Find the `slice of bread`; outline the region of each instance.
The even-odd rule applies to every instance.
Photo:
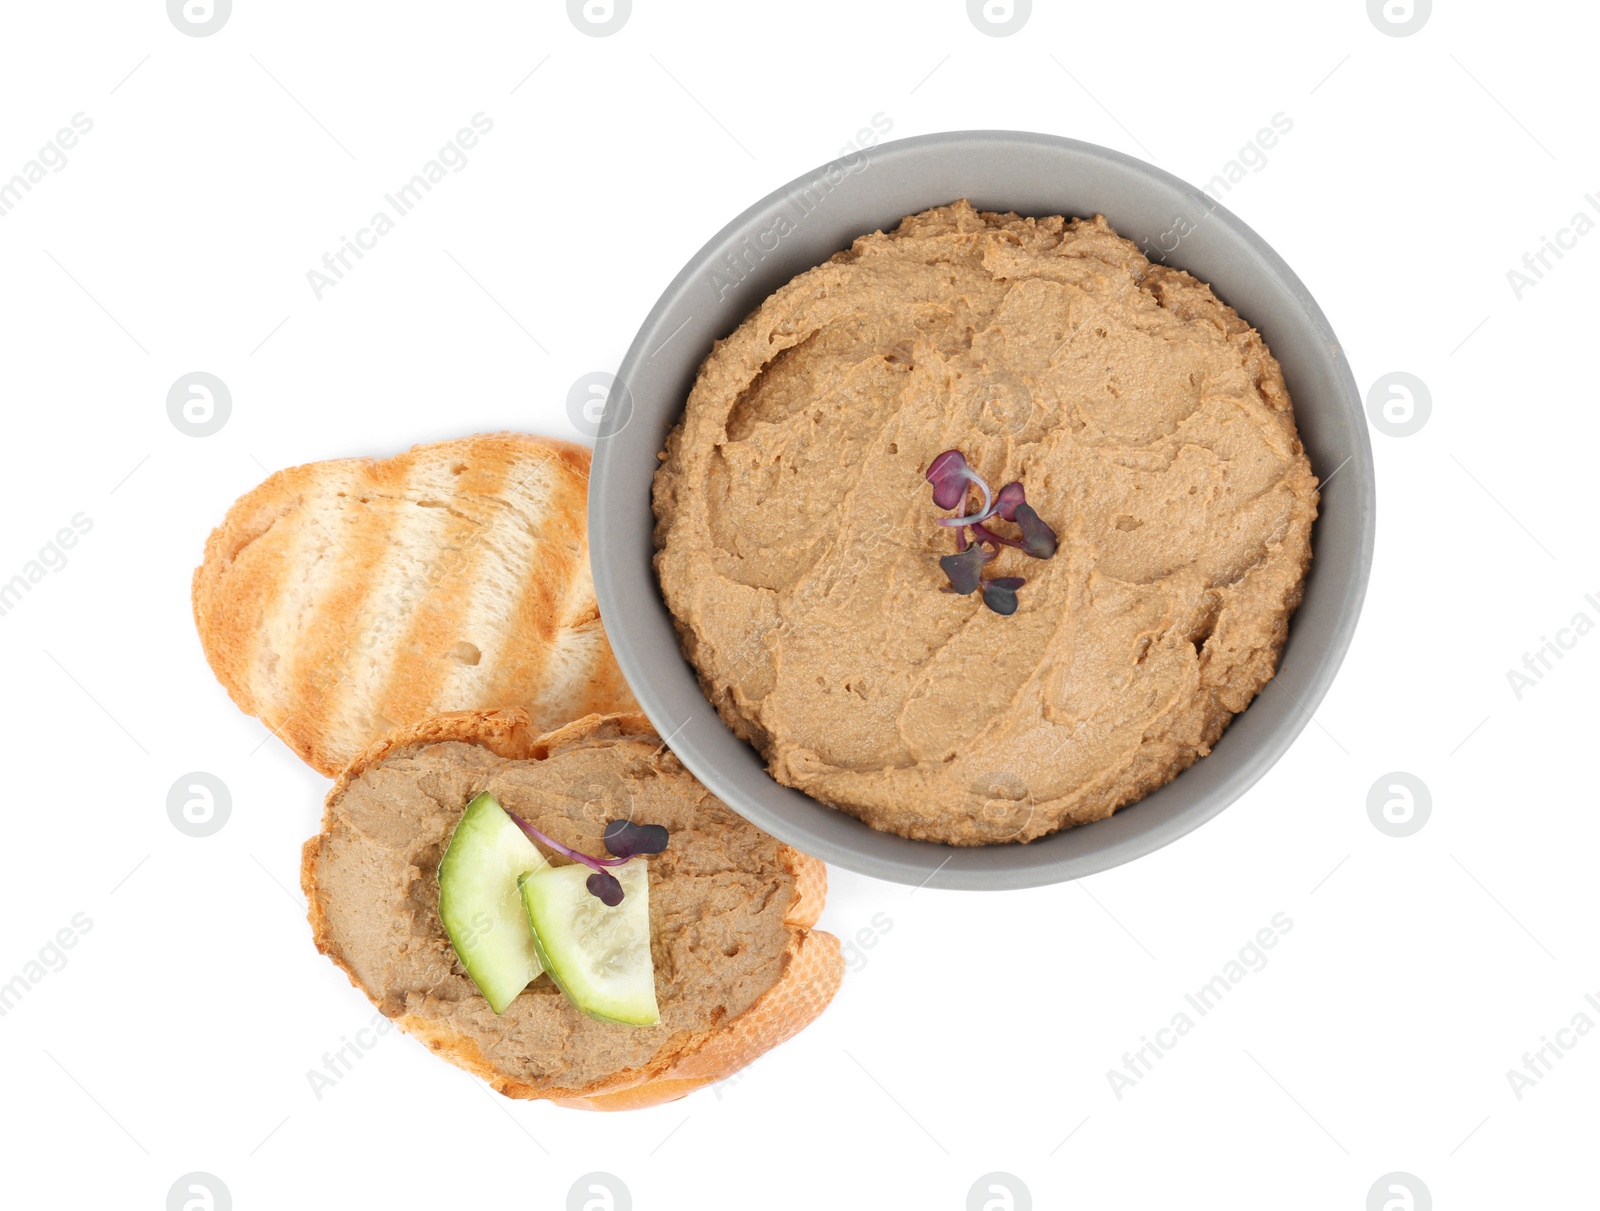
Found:
[[[838,939],[814,928],[826,895],[824,864],[776,841],[727,809],[684,770],[641,715],[590,716],[541,736],[523,711],[452,713],[397,730],[371,747],[341,774],[327,799],[323,830],[304,847],[302,877],[315,942],[381,1010],[451,1063],[476,1074],[507,1096],[587,1109],[620,1110],[659,1104],[726,1077],[803,1028],[827,1006],[841,981],[843,965]],[[661,1024],[654,1027],[623,1026],[587,1018],[541,975],[497,1017],[457,961],[438,914],[437,866],[468,800],[483,790],[563,844],[601,855],[605,821],[621,817],[665,825],[671,835],[666,851],[649,858],[651,932]]]
[[[388,460],[343,459],[282,470],[236,502],[209,540],[193,581],[194,614],[204,650],[219,680],[242,710],[258,717],[309,764],[330,777],[390,729],[453,710],[522,707],[542,730],[593,712],[637,710],[613,657],[598,615],[589,568],[586,523],[589,449],[565,441],[497,433],[422,446]]]

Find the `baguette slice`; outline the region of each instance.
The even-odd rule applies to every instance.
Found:
[[[448,1061],[477,1075],[504,1095],[585,1109],[618,1110],[657,1105],[729,1076],[813,1021],[835,994],[844,970],[838,939],[814,928],[826,895],[825,865],[767,836],[729,811],[682,768],[641,715],[590,716],[540,736],[522,710],[445,714],[390,733],[344,770],[327,798],[323,831],[304,845],[302,877],[315,942],[379,1008]],[[538,979],[500,1015],[495,1016],[457,962],[437,914],[437,863],[467,800],[482,789],[564,843],[597,854],[606,819],[632,814],[640,823],[666,823],[672,836],[666,853],[650,857],[652,938],[663,1022],[644,1028],[596,1022],[571,1006],[548,979]]]
[[[451,710],[522,707],[540,730],[592,713],[638,709],[611,654],[598,614],[588,563],[586,508],[590,451],[558,440],[503,433],[424,445],[389,460],[347,459],[308,464],[280,471],[237,501],[209,539],[192,583],[195,620],[207,659],[238,707],[259,718],[315,769],[331,777],[387,731]]]

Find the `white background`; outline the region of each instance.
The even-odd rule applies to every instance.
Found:
[[[1505,275],[1600,193],[1590,84],[1597,20],[1581,6],[1441,3],[1419,34],[1387,37],[1357,0],[1311,4],[1040,4],[1018,34],[985,36],[957,0],[821,0],[785,5],[640,1],[614,37],[586,37],[552,1],[440,5],[241,0],[217,34],[180,35],[158,0],[7,5],[0,41],[0,181],[82,112],[94,129],[0,221],[4,434],[2,582],[81,512],[94,526],[0,623],[9,808],[0,981],[11,979],[79,912],[93,925],[0,1021],[7,1204],[160,1209],[180,1174],[215,1174],[239,1208],[464,1205],[563,1207],[579,1174],[612,1173],[639,1207],[962,1207],[980,1174],[1008,1172],[1039,1207],[1361,1208],[1380,1174],[1414,1173],[1442,1209],[1593,1205],[1598,1031],[1518,1099],[1505,1073],[1600,996],[1594,948],[1596,637],[1585,637],[1519,701],[1506,675],[1596,595],[1594,301],[1600,234],[1588,234],[1519,301]],[[1263,782],[1211,824],[1157,854],[1075,885],[993,895],[907,889],[835,870],[823,925],[846,939],[880,926],[823,1018],[726,1085],[650,1111],[605,1117],[506,1101],[393,1032],[319,1100],[305,1075],[374,1013],[311,943],[296,872],[327,784],[231,705],[206,668],[188,612],[189,577],[207,533],[235,497],[281,466],[505,427],[572,436],[565,393],[581,374],[614,367],[660,289],[708,236],[759,195],[831,158],[879,113],[899,136],[978,126],[1036,129],[1103,143],[1204,183],[1280,112],[1294,127],[1224,199],[1296,268],[1339,331],[1361,388],[1402,369],[1431,388],[1432,417],[1413,437],[1372,434],[1381,486],[1377,558],[1356,644],[1314,723]],[[318,302],[305,276],[479,111],[495,123],[469,159]],[[1119,1100],[1107,1076],[1280,911],[1294,927],[1226,999]],[[234,410],[219,434],[195,439],[167,420],[167,388],[192,369],[224,379]],[[168,822],[168,787],[198,769],[231,788],[232,816],[217,835],[196,840]],[[1433,816],[1414,837],[1386,837],[1367,817],[1368,788],[1397,769],[1431,789]]]

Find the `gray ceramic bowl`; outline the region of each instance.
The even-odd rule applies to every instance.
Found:
[[[1288,748],[1323,698],[1351,641],[1366,587],[1374,540],[1375,486],[1366,422],[1351,372],[1326,318],[1288,265],[1251,229],[1199,190],[1143,162],[1101,147],[1043,134],[968,130],[895,141],[833,162],[774,191],[728,224],[691,259],[654,305],[621,365],[597,434],[589,501],[592,563],[600,610],[621,668],[649,718],[687,768],[730,807],[784,842],[847,869],[912,885],[967,889],[1008,889],[1053,883],[1101,871],[1151,852],[1198,827],[1247,791]],[[1294,617],[1277,676],[1227,730],[1212,752],[1169,784],[1109,818],[1024,844],[960,848],[884,834],[771,779],[757,753],[722,724],[683,655],[653,572],[651,481],[662,445],[714,340],[728,336],[773,290],[874,230],[890,228],[906,215],[962,198],[981,209],[1037,216],[1104,214],[1117,231],[1157,258],[1193,273],[1262,332],[1283,367],[1305,448],[1324,486],[1303,603]]]

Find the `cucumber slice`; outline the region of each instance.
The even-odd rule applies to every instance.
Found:
[[[521,893],[540,963],[571,1002],[590,1017],[613,1023],[644,1026],[659,1024],[650,942],[647,861],[641,856],[610,870],[622,885],[625,897],[617,907],[608,907],[585,888],[591,869],[580,864],[547,866],[520,879]]]
[[[547,867],[543,856],[492,795],[485,793],[473,799],[456,827],[439,867],[440,915],[458,957],[497,1015],[503,1011],[542,970],[518,890],[519,876]]]

